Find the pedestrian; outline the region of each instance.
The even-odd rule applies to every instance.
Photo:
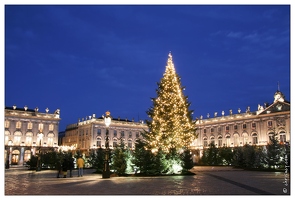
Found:
[[[63,178],[66,178],[67,174],[68,166],[68,162],[66,158],[63,159],[62,168],[63,174]]]
[[[68,163],[69,170],[70,174],[70,177],[74,177],[72,175],[72,171],[74,168],[74,158],[72,157],[70,157]]]
[[[77,160],[78,176],[79,178],[81,176],[82,178],[83,174],[84,160],[83,159],[80,155],[79,158]]]
[[[60,160],[59,159],[56,163],[57,174],[57,178],[60,178],[61,171],[62,169],[62,165]]]

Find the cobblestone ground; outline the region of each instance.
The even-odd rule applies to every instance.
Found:
[[[77,171],[73,170],[74,177],[70,178],[56,178],[56,171],[44,170],[39,172],[19,169],[5,169],[5,195],[9,196],[14,195],[262,195],[290,195],[290,180],[288,175],[287,178],[283,172],[259,172],[253,171],[235,170],[229,167],[195,167],[191,170],[197,175],[183,176],[170,176],[148,177],[112,177],[108,179],[102,179],[101,174],[94,174],[92,169],[84,169],[84,177],[77,177]],[[285,180],[287,180],[288,186],[285,185]]]

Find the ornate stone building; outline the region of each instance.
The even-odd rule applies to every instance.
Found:
[[[95,149],[100,147],[105,149],[106,133],[106,126],[103,117],[96,118],[94,113],[92,116],[85,117],[78,121],[78,123],[67,125],[65,132],[65,136],[62,140],[62,145],[66,146],[70,146],[77,151],[78,150],[82,152],[83,154],[88,155],[91,149]],[[121,138],[122,138],[127,146],[133,149],[135,148],[135,139],[140,138],[142,130],[147,130],[147,126],[142,122],[144,121],[139,122],[129,121],[131,120],[116,118],[118,119],[113,118],[109,127],[109,146],[111,149],[119,143]]]
[[[196,160],[202,156],[202,150],[212,143],[219,147],[225,146],[230,147],[242,146],[246,144],[253,145],[267,145],[270,136],[276,134],[281,143],[290,143],[291,136],[290,111],[290,102],[286,101],[283,93],[279,91],[275,91],[273,103],[269,105],[267,103],[263,106],[258,104],[257,110],[252,112],[249,107],[243,113],[239,108],[237,113],[235,115],[231,109],[227,116],[223,110],[220,117],[215,112],[213,118],[208,115],[206,119],[201,118],[196,120],[196,125],[198,129],[198,138],[192,145],[192,149],[196,150],[194,155],[197,157]]]
[[[203,149],[207,148],[210,143],[214,143],[217,147],[221,147],[225,146],[230,147],[242,146],[246,144],[253,145],[267,145],[270,135],[277,134],[281,143],[290,143],[290,102],[286,101],[282,92],[276,91],[274,95],[274,99],[272,104],[258,105],[257,111],[250,111],[249,106],[244,113],[239,108],[235,115],[231,109],[227,116],[223,110],[220,117],[215,112],[213,117],[208,116],[204,120],[202,116],[196,122],[198,137],[191,145],[191,149],[194,154],[195,163],[202,155]],[[74,124],[68,125],[65,132],[65,136],[61,143],[66,146],[71,146],[75,149],[83,152],[87,155],[91,149],[100,147],[105,148],[106,127],[102,117],[98,118],[94,116],[89,116]],[[129,147],[134,148],[136,138],[140,138],[142,130],[148,130],[147,125],[142,122],[136,122],[128,120],[117,119],[113,119],[109,130],[110,148],[116,146],[121,137]]]
[[[58,108],[53,114],[49,113],[49,109],[46,107],[45,113],[39,112],[39,108],[30,109],[26,106],[23,108],[18,108],[15,106],[11,107],[5,107],[5,121],[4,125],[5,131],[4,141],[5,145],[5,163],[10,165],[22,165],[31,158],[31,155],[35,155],[40,153],[45,152],[50,149],[58,147],[58,136],[60,117],[60,112]]]

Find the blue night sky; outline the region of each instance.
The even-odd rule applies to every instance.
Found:
[[[251,111],[256,111],[258,104],[272,103],[274,94],[279,87],[285,96],[286,100],[290,101],[290,5],[173,5],[11,5],[4,6],[5,17],[4,78],[5,106],[15,106],[23,108],[26,104],[31,110],[38,106],[41,113],[48,107],[50,114],[57,109],[61,111],[60,131],[64,131],[67,125],[77,122],[81,118],[94,114],[99,117],[108,110],[114,118],[141,120],[148,119],[146,112],[152,105],[151,98],[156,97],[157,84],[163,76],[169,52],[171,51],[176,71],[181,78],[182,84],[186,89],[184,93],[191,104],[190,110],[194,110],[194,118],[208,115],[213,116],[216,111],[220,117],[223,110],[227,116],[231,108],[235,114],[240,107],[243,113],[249,105]]]

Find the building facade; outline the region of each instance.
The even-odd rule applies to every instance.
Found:
[[[62,140],[62,145],[72,147],[71,149],[75,149],[75,151],[79,151],[84,154],[88,156],[92,149],[105,148],[106,138],[106,126],[103,117],[96,118],[94,113],[93,115],[82,119],[78,121],[78,123],[67,125],[65,132],[65,136]],[[121,139],[124,141],[125,145],[132,149],[136,148],[135,147],[135,140],[141,137],[141,131],[147,130],[147,126],[142,122],[136,122],[125,119],[116,118],[112,118],[111,124],[109,127],[109,148],[111,149],[118,145]]]
[[[202,155],[202,151],[211,143],[215,144],[216,147],[233,147],[242,146],[246,144],[253,145],[266,145],[270,140],[270,136],[277,134],[278,139],[282,144],[290,143],[291,136],[290,111],[290,102],[286,101],[283,93],[279,91],[275,91],[273,103],[269,105],[267,103],[263,106],[258,104],[257,110],[252,112],[251,112],[249,106],[244,113],[239,108],[237,114],[233,114],[231,109],[226,116],[223,110],[220,117],[215,112],[213,118],[208,115],[206,119],[201,116],[196,122],[198,135],[198,139],[193,142],[192,149],[196,151],[194,155],[197,161]]]
[[[253,145],[267,145],[270,136],[276,134],[281,143],[290,143],[291,136],[290,133],[290,102],[286,101],[282,92],[276,91],[274,95],[274,99],[272,104],[258,105],[257,111],[250,111],[249,106],[244,113],[239,108],[235,115],[231,109],[227,116],[223,110],[220,117],[215,112],[213,117],[208,116],[204,120],[202,116],[195,121],[198,137],[191,145],[191,149],[194,155],[194,162],[198,161],[202,155],[203,150],[208,147],[211,142],[218,147],[233,147],[242,146],[246,144]],[[102,117],[98,118],[93,115],[74,124],[68,125],[65,132],[65,136],[62,141],[62,145],[70,146],[87,154],[93,149],[100,148],[105,148],[106,126]],[[127,146],[133,149],[135,145],[134,143],[136,139],[141,137],[141,132],[148,129],[147,125],[142,122],[136,122],[127,120],[113,119],[109,128],[110,148],[115,147],[122,137]]]
[[[49,113],[49,109],[47,107],[44,112],[39,112],[39,108],[30,109],[26,106],[23,108],[18,108],[14,105],[13,107],[5,107],[5,124],[4,122],[5,134],[4,140],[5,146],[5,162],[7,167],[14,165],[24,165],[26,161],[30,159],[32,155],[37,155],[50,150],[58,148],[58,136],[60,117],[60,110],[58,109],[53,113]]]

